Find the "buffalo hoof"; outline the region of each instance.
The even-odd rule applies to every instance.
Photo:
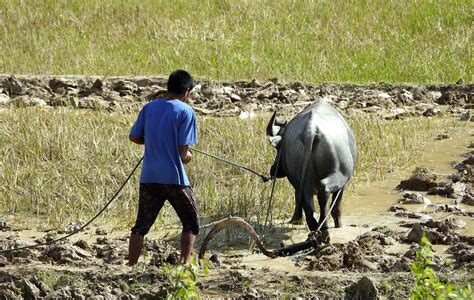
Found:
[[[329,230],[326,229],[326,230],[321,231],[321,243],[325,244],[329,244],[330,242]]]
[[[330,244],[330,241],[329,230],[325,229],[326,230],[318,231],[312,231],[308,234],[308,238],[307,241],[312,240],[316,243],[317,246],[324,244]]]

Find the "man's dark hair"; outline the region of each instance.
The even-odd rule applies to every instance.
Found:
[[[178,95],[184,94],[183,93],[187,90],[191,90],[195,87],[195,83],[193,78],[192,77],[187,71],[181,70],[176,70],[170,74],[167,85],[167,88],[168,92],[174,93]]]

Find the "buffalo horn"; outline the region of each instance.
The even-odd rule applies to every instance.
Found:
[[[275,111],[272,116],[267,126],[266,131],[266,135],[269,136],[273,137],[276,133],[274,133],[273,127],[276,115],[277,112]]]

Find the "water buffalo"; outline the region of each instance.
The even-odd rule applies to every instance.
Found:
[[[290,182],[295,189],[295,196],[296,204],[294,213],[290,222],[294,223],[302,219],[302,209],[304,209],[307,223],[311,231],[317,230],[319,224],[314,217],[314,208],[313,197],[316,192],[320,208],[319,222],[323,221],[327,213],[327,204],[330,193],[335,203],[331,214],[335,223],[335,227],[341,227],[340,217],[341,213],[341,201],[344,188],[354,171],[356,163],[356,140],[352,130],[339,112],[323,99],[321,99],[307,107],[289,122],[280,122],[275,120],[276,111],[267,126],[267,136],[271,143],[278,151],[270,172],[272,176],[287,177]],[[325,221],[320,230],[327,232],[327,225]]]

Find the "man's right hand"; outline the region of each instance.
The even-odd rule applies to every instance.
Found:
[[[188,146],[186,145],[179,145],[178,148],[181,159],[184,165],[190,162],[192,158],[192,153],[188,150]]]
[[[187,151],[186,156],[183,158],[182,159],[183,163],[185,164],[189,163],[192,159],[192,153],[189,151]]]

